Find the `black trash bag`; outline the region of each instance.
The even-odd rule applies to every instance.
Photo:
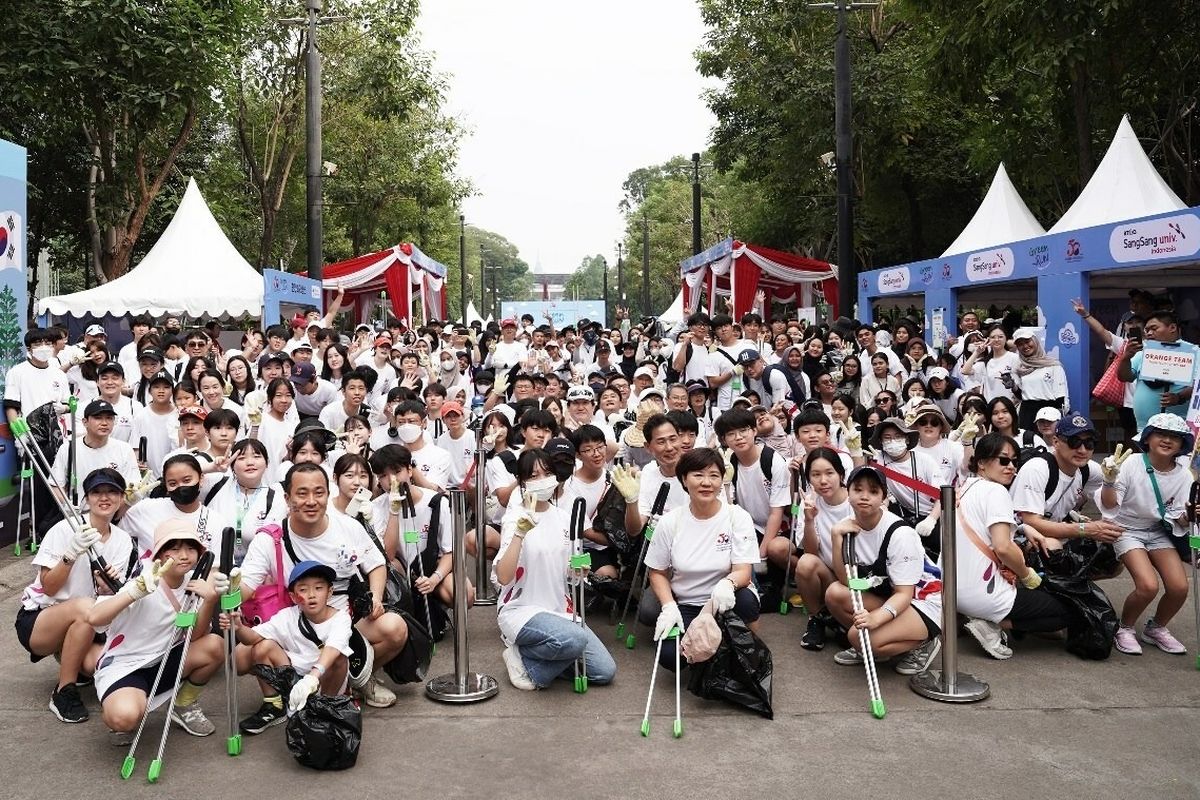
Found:
[[[707,661],[692,665],[688,688],[696,696],[706,699],[720,699],[756,712],[769,719],[773,718],[772,695],[773,660],[770,650],[732,610],[714,615],[722,632],[722,639],[714,656]]]
[[[415,616],[402,608],[392,607],[388,609],[400,615],[404,620],[408,629],[408,638],[402,651],[386,664],[382,668],[386,675],[397,684],[423,682],[428,672],[432,657],[433,641],[431,635],[422,622],[418,621]]]
[[[1063,602],[1069,610],[1070,616],[1067,631],[1066,651],[1081,658],[1091,660],[1104,660],[1110,656],[1119,622],[1118,617],[1105,593],[1087,577],[1094,566],[1094,561],[1104,557],[1104,550],[1098,549],[1090,559],[1078,552],[1065,548],[1051,552],[1048,556],[1034,554],[1032,567],[1043,573],[1042,588]]]
[[[622,555],[635,554],[640,547],[640,538],[636,539],[631,537],[625,526],[625,516],[626,502],[614,484],[610,484],[597,505],[593,519],[593,528],[598,532],[604,534],[617,552]]]
[[[361,711],[356,701],[345,695],[336,696],[313,694],[302,709],[288,718],[285,736],[288,750],[301,765],[318,770],[340,770],[353,767],[357,761],[362,735]],[[254,673],[275,689],[285,701],[299,677],[292,666],[276,668],[258,663],[253,669]]]

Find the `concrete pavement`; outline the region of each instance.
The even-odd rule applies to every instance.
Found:
[[[921,699],[885,664],[879,669],[888,716],[878,721],[869,715],[863,669],[833,664],[833,645],[816,655],[798,647],[805,616],[764,616],[763,636],[774,652],[774,721],[683,694],[684,737],[672,740],[673,691],[669,676],[660,674],[650,738],[638,736],[653,650],[649,631],[641,628],[638,649],[619,647],[606,619],[593,625],[612,648],[620,669],[615,684],[575,696],[567,682],[534,694],[513,689],[506,679],[492,608],[469,611],[472,668],[495,675],[502,687],[498,698],[471,706],[445,706],[426,700],[420,686],[401,687],[396,707],[364,712],[364,742],[357,767],[345,773],[317,773],[300,767],[287,755],[281,727],[247,740],[241,758],[224,756],[224,689],[219,676],[201,700],[219,733],[205,740],[172,731],[161,783],[151,787],[143,778],[157,740],[143,744],[137,775],[126,783],[117,776],[124,751],[108,745],[92,690],[83,691],[94,718],[84,725],[64,726],[45,708],[55,675],[53,660],[31,666],[10,629],[0,661],[6,679],[0,692],[0,755],[9,766],[0,788],[0,799],[45,796],[80,798],[379,797],[471,798],[478,797],[752,797],[1023,798],[1200,798],[1200,673],[1194,669],[1196,638],[1189,604],[1171,628],[1192,650],[1186,658],[1150,651],[1138,658],[1115,654],[1106,662],[1085,662],[1063,652],[1061,643],[1029,638],[1015,644],[1016,657],[1003,663],[985,657],[970,638],[961,639],[961,668],[991,683],[992,698],[971,706],[949,706]],[[8,554],[0,563],[0,616],[12,620],[31,567]],[[440,644],[433,673],[453,671],[452,643]],[[241,697],[244,714],[258,706],[254,683],[243,678]],[[1124,577],[1104,584],[1118,603],[1130,584]]]

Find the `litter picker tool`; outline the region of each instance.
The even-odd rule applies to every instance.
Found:
[[[1189,542],[1192,560],[1192,594],[1197,637],[1200,642],[1200,578],[1198,574],[1200,570],[1200,524],[1197,519],[1197,506],[1200,502],[1200,483],[1192,483],[1189,506]],[[1198,644],[1198,650],[1196,658],[1196,668],[1200,671],[1200,644]]]
[[[648,574],[644,561],[656,525],[663,512],[669,494],[670,488],[668,480],[664,479],[658,490],[649,516],[642,530],[642,542],[631,579],[630,586],[616,630],[617,640],[625,639],[627,649],[633,649],[636,644],[636,635],[631,631],[626,638],[626,621],[634,596],[634,587],[640,585],[638,598],[644,596],[648,582]],[[639,573],[642,578],[639,583]]]
[[[583,549],[584,538],[583,533],[586,527],[586,502],[581,496],[574,500],[571,514],[570,537],[571,541],[570,572],[568,579],[571,596],[573,621],[586,629],[585,574],[591,565],[591,555]],[[586,693],[588,686],[586,667],[586,651],[575,661],[574,690],[578,693]]]
[[[33,515],[34,504],[33,499],[34,485],[32,481],[33,473],[28,454],[22,452],[20,456],[19,487],[19,500],[17,520],[17,533],[14,544],[14,556],[21,556],[23,551],[21,540],[21,528],[24,517],[27,491],[30,498],[29,506],[30,520],[30,552],[35,553],[37,549],[36,526]]]
[[[644,713],[640,728],[640,732],[643,737],[648,737],[650,732],[650,712],[663,641],[667,638],[675,638],[675,717],[673,727],[673,738],[680,738],[683,732],[681,709],[680,667],[681,633],[678,627],[673,627],[664,639],[658,640],[653,665],[649,690]]]
[[[68,453],[67,474],[67,480],[70,490],[70,501],[75,507],[79,505],[78,487],[79,483],[77,473],[77,414],[78,400],[75,395],[70,395],[67,401],[67,410],[70,415],[70,440]]]
[[[49,489],[51,495],[63,516],[76,531],[86,527],[87,523],[76,506],[67,499],[65,493],[55,480],[45,456],[38,447],[30,432],[28,425],[23,418],[16,418],[10,424],[10,429],[25,451],[33,470]],[[93,569],[100,574],[101,578],[114,594],[122,587],[121,581],[112,577],[108,571],[109,565],[102,555],[93,546],[88,552]],[[36,531],[31,546],[31,551],[36,551]],[[33,504],[31,501],[31,518]]]
[[[150,713],[151,702],[157,694],[172,650],[180,633],[182,634],[182,649],[156,757],[152,761],[147,773],[148,782],[156,783],[161,773],[164,753],[171,722],[171,712],[183,677],[192,631],[196,624],[201,598],[189,592],[185,594],[181,609],[176,615],[175,623],[165,642],[155,679],[148,694],[145,710],[121,769],[121,779],[128,779],[132,774],[136,762],[135,753]],[[197,580],[206,580],[214,561],[212,553],[207,551],[199,557],[191,578]]]
[[[801,474],[799,470],[792,470],[791,475],[791,504],[790,508],[791,522],[790,534],[792,543],[796,545],[798,552],[802,540],[797,534],[803,535],[803,505],[800,492],[800,482]],[[791,610],[789,590],[792,583],[793,573],[790,551],[789,552],[781,593],[779,613],[786,616]]]
[[[878,719],[882,719],[887,712],[881,695],[873,652],[871,645],[869,629],[859,629],[861,652],[865,668],[870,699],[871,713]],[[869,580],[858,577],[858,567],[854,544],[854,534],[849,534],[843,538],[843,558],[846,568],[853,609],[856,614],[864,609],[862,598],[862,591],[870,588]]]
[[[417,530],[416,515],[409,487],[405,484],[402,488],[401,511],[401,521],[403,542],[406,550],[408,545],[412,546],[416,554],[414,560],[410,564],[410,573],[415,563],[416,573],[422,579],[426,578],[422,557],[419,531]],[[432,635],[433,629],[431,618],[430,597],[417,591],[413,591],[414,603],[419,596],[424,612],[426,620],[426,628]],[[430,531],[429,535],[435,538],[439,533],[435,531]],[[462,587],[455,585],[455,591],[465,591]]]
[[[238,700],[237,673],[235,654],[237,641],[236,636],[237,617],[233,616],[240,608],[242,598],[240,588],[234,588],[231,582],[230,591],[220,597],[220,612],[231,615],[229,625],[224,632],[225,647],[224,673],[226,688],[226,697],[229,734],[227,738],[227,752],[230,757],[240,755],[242,748],[242,736],[238,726],[237,717],[239,704]],[[219,569],[225,575],[230,578],[234,565],[234,552],[236,539],[234,527],[227,527],[223,530]]]

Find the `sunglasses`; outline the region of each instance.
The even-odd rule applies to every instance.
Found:
[[[1083,447],[1088,450],[1094,450],[1096,446],[1095,440],[1091,438],[1086,438],[1078,436],[1074,436],[1064,439],[1069,449],[1077,449]]]
[[[941,423],[939,419],[934,417],[926,417],[917,421],[916,425],[920,427],[930,426],[935,427],[940,427]]]
[[[886,396],[882,397],[875,397],[875,405],[885,405],[890,404],[893,400],[889,397]]]
[[[1018,466],[1018,459],[1016,458],[1005,456],[999,456],[995,458],[1002,468],[1003,467]]]
[[[199,348],[203,347],[207,344],[202,341],[191,341],[186,344],[186,348]]]

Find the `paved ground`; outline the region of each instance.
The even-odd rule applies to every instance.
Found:
[[[1060,643],[1026,639],[1008,663],[989,660],[966,638],[960,668],[991,682],[992,698],[967,708],[932,703],[912,693],[905,679],[885,667],[880,672],[888,714],[881,722],[868,714],[862,669],[833,665],[831,649],[817,655],[798,646],[804,616],[765,617],[764,636],[773,649],[776,667],[773,722],[684,694],[685,737],[670,738],[672,688],[661,674],[651,738],[637,735],[652,655],[646,630],[638,650],[615,650],[620,670],[615,684],[576,696],[566,683],[536,694],[517,691],[506,682],[492,608],[469,613],[472,666],[500,678],[502,690],[494,700],[464,708],[434,704],[415,686],[403,687],[396,707],[365,712],[365,738],[359,764],[347,774],[313,773],[294,764],[284,746],[281,728],[247,740],[243,757],[227,758],[220,737],[199,740],[172,732],[162,781],[153,787],[143,779],[151,754],[146,747],[137,776],[126,784],[117,775],[123,752],[108,745],[99,718],[75,727],[58,723],[45,708],[54,673],[52,660],[31,667],[10,630],[0,663],[6,679],[0,692],[0,759],[9,765],[0,790],[0,798],[27,798],[49,791],[56,797],[113,798],[287,797],[353,796],[454,798],[493,797],[744,797],[1031,798],[1200,798],[1200,679],[1193,657],[1150,652],[1138,659],[1116,654],[1105,663],[1084,662],[1062,651]],[[29,568],[8,555],[0,563],[0,616],[12,620]],[[202,701],[220,731],[224,725],[224,693],[219,677]],[[1197,644],[1189,608],[1173,627],[1189,647]],[[453,671],[452,649],[447,642],[435,659],[435,673]],[[257,706],[252,682],[245,678],[241,704],[247,713]],[[1123,597],[1128,584],[1122,578],[1107,584],[1110,596]],[[93,710],[98,706],[89,689],[84,697]],[[602,637],[612,638],[612,626],[603,625]]]

